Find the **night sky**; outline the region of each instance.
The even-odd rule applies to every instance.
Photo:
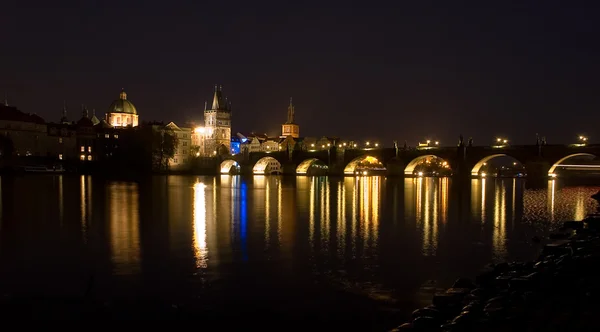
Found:
[[[201,120],[204,101],[211,99],[214,84],[220,84],[233,105],[233,132],[264,132],[278,136],[290,97],[294,99],[301,135],[375,139],[390,146],[393,139],[413,145],[427,137],[441,140],[443,145],[455,145],[460,134],[473,137],[476,145],[490,143],[497,134],[508,137],[514,144],[535,143],[535,134],[545,135],[549,143],[571,143],[580,132],[590,135],[592,141],[600,142],[600,62],[598,4],[592,1],[399,1],[269,1],[127,1],[99,0],[77,1],[3,0],[0,6],[0,94],[8,93],[9,103],[28,113],[37,113],[49,121],[58,121],[65,98],[69,107],[69,117],[80,116],[81,103],[101,115],[124,87],[143,120],[183,121]]]

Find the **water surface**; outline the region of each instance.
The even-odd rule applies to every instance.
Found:
[[[447,178],[387,179],[383,177],[339,178],[316,177],[236,176],[201,177],[191,176],[157,176],[141,182],[115,182],[84,176],[48,176],[0,177],[0,292],[14,296],[81,297],[93,275],[92,297],[105,302],[145,298],[176,304],[191,303],[202,313],[227,320],[248,314],[261,324],[276,318],[330,323],[376,330],[397,324],[412,310],[429,302],[434,289],[449,286],[458,276],[474,276],[485,264],[496,261],[532,259],[540,248],[530,240],[566,220],[580,219],[596,209],[596,203],[588,197],[600,188],[592,186],[566,186],[555,180],[540,188],[527,188],[525,181],[513,179],[481,179],[461,184]]]

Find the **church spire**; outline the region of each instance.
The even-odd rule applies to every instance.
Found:
[[[87,109],[84,104],[80,105],[82,106],[82,116],[83,118],[87,118],[89,117],[89,113]]]
[[[61,113],[60,123],[68,123],[67,114],[67,105],[66,100],[63,100],[63,107]]]
[[[8,101],[7,94],[5,91],[4,106],[9,106]]]
[[[215,89],[213,99],[212,106],[211,110],[225,110],[227,109],[227,105],[224,101],[222,95],[222,86],[215,85]]]
[[[290,103],[288,107],[287,123],[289,124],[293,124],[294,122],[295,111],[294,108],[292,100],[292,97],[290,97]]]

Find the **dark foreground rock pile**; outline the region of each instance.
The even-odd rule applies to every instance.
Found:
[[[552,242],[545,245],[540,257],[535,262],[519,263],[503,263],[489,266],[474,281],[460,278],[446,291],[435,294],[431,305],[414,311],[410,322],[401,325],[392,331],[412,330],[423,331],[586,331],[591,330],[600,331],[600,217],[593,216],[581,221],[565,222],[559,233],[551,235]]]

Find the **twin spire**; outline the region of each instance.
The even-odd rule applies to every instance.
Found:
[[[211,108],[210,110],[212,110],[231,111],[231,103],[226,99],[228,98],[223,98],[222,93],[222,86],[219,86],[215,84],[215,88]],[[207,105],[205,102],[205,110],[207,110]]]

